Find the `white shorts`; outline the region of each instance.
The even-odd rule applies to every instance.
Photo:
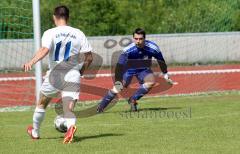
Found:
[[[52,70],[47,71],[45,78],[41,87],[41,93],[48,97],[54,97],[58,94],[57,93],[61,92],[62,99],[64,97],[70,97],[74,100],[75,100],[79,99],[80,89],[80,74],[79,70],[75,69],[71,69],[70,71],[65,74],[63,73],[65,72],[56,73],[56,71],[50,71]]]

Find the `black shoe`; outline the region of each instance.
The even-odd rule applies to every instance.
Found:
[[[100,108],[100,103],[97,108],[97,113],[103,113],[104,110],[101,106]]]
[[[130,106],[130,111],[135,112],[139,111],[138,110],[137,106],[138,104],[136,100],[129,98],[128,103]]]

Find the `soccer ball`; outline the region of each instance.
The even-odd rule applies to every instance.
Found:
[[[65,119],[64,120],[63,115],[57,115],[55,119],[54,120],[54,125],[56,130],[62,133],[66,133],[67,132],[67,128],[65,125],[64,127]]]

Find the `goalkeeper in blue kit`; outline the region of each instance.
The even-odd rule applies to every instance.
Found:
[[[96,112],[103,112],[110,102],[115,98],[118,93],[120,93],[123,88],[127,88],[131,81],[134,76],[136,77],[139,82],[140,86],[136,92],[127,100],[131,108],[131,111],[138,111],[137,104],[138,106],[137,100],[138,100],[150,91],[150,90],[155,84],[155,78],[152,70],[151,69],[152,57],[154,57],[157,61],[163,74],[164,79],[170,84],[173,84],[172,80],[169,77],[166,64],[161,52],[158,46],[153,42],[145,39],[145,32],[142,28],[137,28],[133,33],[133,43],[124,48],[118,60],[115,70],[115,80],[114,85],[112,89],[108,91],[99,104]]]

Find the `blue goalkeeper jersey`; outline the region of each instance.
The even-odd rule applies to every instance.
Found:
[[[144,47],[142,48],[137,47],[135,43],[131,43],[130,45],[123,49],[123,51],[119,58],[118,63],[126,66],[127,69],[126,70],[127,72],[133,74],[137,73],[146,69],[150,69],[151,64],[148,63],[151,62],[152,58],[153,57],[159,61],[165,61],[159,48],[158,45],[151,41],[147,40],[145,40]]]

